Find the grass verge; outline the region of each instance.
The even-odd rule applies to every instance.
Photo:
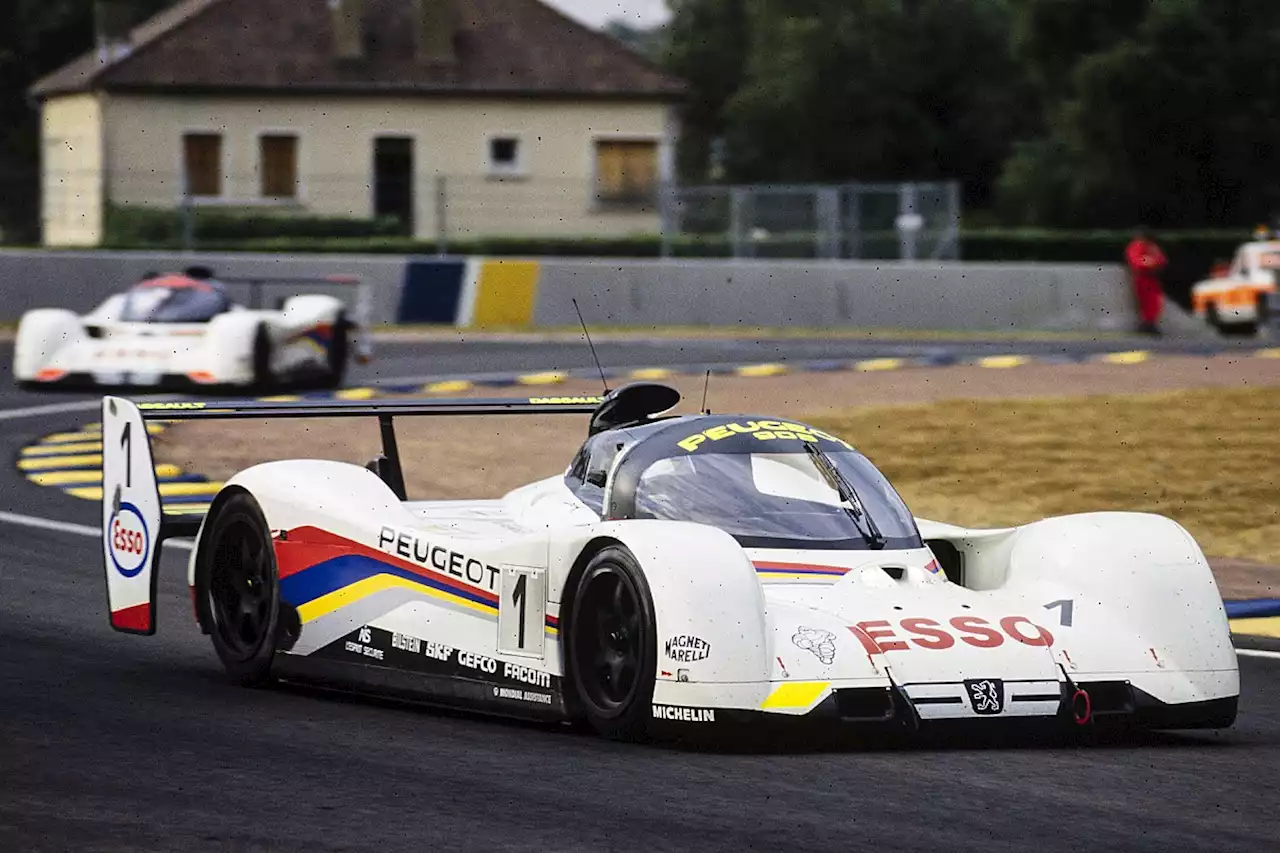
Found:
[[[1024,523],[1048,516],[1104,509],[1147,511],[1170,516],[1186,526],[1208,554],[1280,564],[1280,507],[1277,502],[1280,462],[1280,388],[1193,391],[1127,396],[958,401],[858,409],[842,416],[814,418],[815,425],[849,439],[887,473],[917,515],[969,526],[1002,526]]]

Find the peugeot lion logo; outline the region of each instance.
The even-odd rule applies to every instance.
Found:
[[[983,679],[981,680],[966,680],[964,684],[974,712],[979,715],[993,715],[1000,714],[1004,707],[1004,685],[1001,679]]]

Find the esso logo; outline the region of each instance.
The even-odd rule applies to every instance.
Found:
[[[132,578],[139,574],[146,564],[150,544],[148,530],[141,514],[134,505],[123,502],[111,518],[107,533],[109,553],[117,570],[123,577]]]

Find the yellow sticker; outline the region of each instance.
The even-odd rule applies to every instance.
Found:
[[[545,398],[530,398],[528,402],[532,405],[598,405],[604,401],[604,397],[547,397]]]
[[[138,409],[147,411],[168,410],[197,410],[206,408],[207,404],[203,402],[157,402],[153,403],[143,403],[138,405]]]
[[[732,423],[720,425],[690,436],[680,441],[677,445],[691,454],[709,442],[714,443],[737,435],[748,434],[761,441],[799,441],[813,443],[823,440],[839,443],[849,450],[853,450],[852,446],[840,438],[805,425],[778,421],[764,420],[744,423]]]

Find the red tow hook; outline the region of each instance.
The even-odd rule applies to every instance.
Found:
[[[1089,695],[1084,689],[1077,689],[1074,694],[1071,701],[1071,707],[1074,722],[1080,726],[1087,725],[1091,720],[1092,713],[1091,700]]]

